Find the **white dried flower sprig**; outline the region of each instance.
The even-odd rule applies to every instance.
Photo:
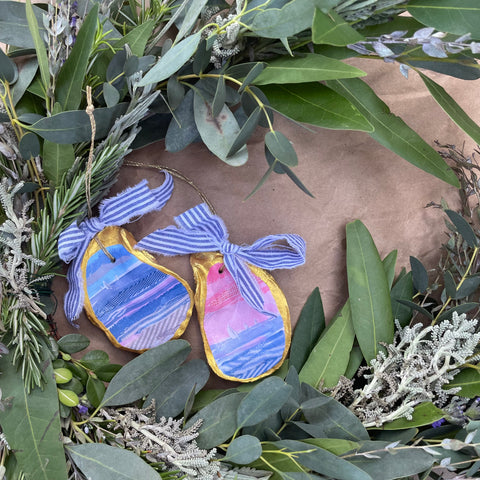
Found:
[[[142,409],[129,407],[120,409],[105,408],[101,409],[99,415],[108,420],[112,421],[112,427],[114,431],[120,431],[116,438],[117,442],[137,453],[146,452],[146,459],[153,463],[162,462],[169,470],[180,471],[180,476],[189,480],[212,480],[217,477],[221,463],[215,460],[216,448],[209,451],[199,448],[195,440],[198,436],[198,431],[202,422],[198,421],[188,428],[182,429],[183,419],[176,420],[162,417],[157,423],[155,419],[155,408],[153,402],[149,407]]]
[[[480,339],[480,333],[476,332],[477,319],[468,320],[465,314],[459,315],[454,311],[451,320],[445,320],[438,324],[424,327],[420,324],[403,328],[397,323],[397,330],[393,343],[385,346],[387,354],[380,352],[363,371],[368,370],[362,376],[369,381],[364,387],[353,392],[353,402],[348,406],[361,420],[366,427],[377,426],[404,417],[410,420],[415,406],[423,402],[432,402],[439,407],[444,406],[452,396],[458,392],[459,388],[444,390],[443,385],[448,384],[458,372],[458,367],[470,360]]]

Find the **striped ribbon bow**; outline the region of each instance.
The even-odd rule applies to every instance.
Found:
[[[225,266],[231,274],[242,296],[250,306],[259,311],[263,311],[263,298],[257,283],[252,273],[248,267],[247,262],[258,267],[269,270],[284,268],[293,268],[303,264],[305,260],[305,242],[300,236],[292,234],[276,235],[270,235],[258,240],[251,245],[236,245],[228,242],[228,232],[222,219],[211,213],[207,205],[203,203],[187,211],[174,219],[178,227],[172,226],[158,230],[143,238],[135,247],[136,248],[166,255],[188,254],[211,251],[220,251],[224,258]],[[284,241],[287,245],[277,243]]]
[[[79,224],[75,222],[62,232],[59,238],[58,247],[59,256],[64,262],[69,263],[73,261],[68,271],[67,278],[69,282],[69,289],[65,297],[64,307],[67,318],[71,322],[77,319],[82,310],[84,301],[84,292],[81,265],[84,254],[90,242],[96,234],[108,226],[120,226],[130,222],[134,218],[152,211],[161,210],[171,196],[173,189],[173,178],[165,171],[165,181],[161,186],[155,189],[151,189],[147,186],[148,180],[144,180],[135,186],[127,189],[116,196],[105,200],[100,204],[98,217],[86,219]]]

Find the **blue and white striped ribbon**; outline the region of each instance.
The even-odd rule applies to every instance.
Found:
[[[165,255],[174,255],[187,254],[211,251],[219,251],[224,257],[225,266],[231,274],[239,289],[240,293],[247,303],[259,311],[263,311],[264,300],[255,278],[248,267],[247,263],[269,270],[284,268],[293,268],[303,264],[305,260],[305,242],[300,236],[292,234],[271,235],[258,240],[251,245],[236,245],[228,242],[228,233],[224,223],[218,216],[212,214],[207,205],[203,203],[187,211],[174,219],[178,227],[172,226],[153,232],[136,244],[135,248],[141,249]],[[284,245],[278,242],[287,242]]]
[[[165,181],[161,186],[153,190],[148,187],[146,179],[135,186],[127,189],[116,196],[105,200],[100,204],[98,217],[90,218],[85,220],[79,224],[75,222],[62,232],[59,238],[58,247],[59,256],[64,262],[69,263],[73,261],[68,271],[67,278],[69,282],[69,288],[64,301],[64,309],[68,320],[72,322],[77,319],[82,310],[84,301],[83,275],[81,271],[81,263],[85,252],[90,242],[96,234],[108,226],[119,226],[131,222],[133,218],[154,211],[161,210],[171,196],[173,189],[173,178],[165,171]]]

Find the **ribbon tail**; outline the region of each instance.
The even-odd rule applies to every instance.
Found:
[[[84,298],[84,293],[81,268],[81,257],[77,257],[68,270],[67,277],[69,284],[69,289],[64,298],[64,310],[69,323],[78,327],[76,322],[83,308]]]

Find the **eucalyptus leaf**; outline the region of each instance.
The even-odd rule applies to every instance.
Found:
[[[189,34],[194,25],[197,21],[203,9],[207,3],[207,0],[190,0],[187,8],[183,16],[183,20],[180,27],[177,35],[175,39],[175,43],[179,42],[182,39]]]
[[[370,87],[360,79],[340,79],[326,82],[327,86],[342,95],[355,105],[358,109],[373,126],[375,130],[370,134],[376,141],[419,168],[458,188],[459,181],[456,175],[437,152],[399,118],[391,113],[387,105],[379,99]]]
[[[11,84],[15,82],[17,78],[18,74],[18,70],[16,64],[6,55],[2,49],[0,49],[0,80],[6,83]]]
[[[194,359],[182,365],[169,374],[166,378],[157,384],[154,389],[150,392],[145,401],[146,406],[153,400],[155,401],[155,408],[157,420],[161,417],[176,417],[185,408],[185,400],[194,387],[196,393],[202,389],[206,383],[209,377],[209,369],[203,360],[199,359]]]
[[[480,6],[476,0],[413,0],[406,6],[408,11],[414,18],[422,23],[439,31],[453,33],[459,35],[470,33],[473,38],[480,38],[480,26],[477,20],[480,13]]]
[[[68,334],[61,337],[58,341],[58,346],[61,351],[69,354],[76,353],[83,350],[89,346],[90,340],[85,336],[81,334]]]
[[[101,405],[106,406],[122,405],[131,403],[148,394],[170,373],[177,368],[186,358],[190,352],[190,345],[185,340],[173,340],[147,351],[129,362],[114,376],[109,385],[106,392]]]
[[[391,290],[395,274],[395,267],[397,258],[398,250],[393,250],[382,260],[388,284]]]
[[[428,287],[428,274],[426,269],[420,261],[416,257],[410,256],[410,264],[411,268],[413,285],[418,292],[424,293]]]
[[[263,106],[269,106],[270,104],[269,100],[263,92],[257,87],[253,86],[249,86],[241,95],[241,104],[244,111],[246,115],[250,115],[260,106],[258,101],[259,99]],[[273,113],[270,109],[266,108],[262,108],[262,112],[259,118],[258,122],[261,127],[269,128],[272,123],[273,125]]]
[[[447,295],[452,298],[455,298],[457,293],[455,281],[450,271],[445,271],[444,274],[444,283]]]
[[[412,301],[413,295],[413,288],[412,273],[409,272],[398,280],[393,286],[391,290],[392,312],[394,319],[398,320],[401,326],[404,327],[409,323],[412,317],[411,309],[397,301],[398,299]]]
[[[138,84],[140,86],[145,86],[149,84],[160,82],[168,78],[175,73],[189,60],[196,50],[201,38],[201,30],[193,35],[189,36],[174,46],[152,67]]]
[[[38,63],[37,59],[33,57],[29,59],[24,62],[18,67],[19,69],[18,79],[13,87],[12,101],[14,106],[18,103],[25,93],[32,81],[35,76],[38,69]]]
[[[472,398],[480,396],[480,373],[477,369],[471,368],[463,368],[460,372],[456,374],[453,380],[452,380],[442,388],[448,390],[452,388],[460,387],[461,389],[456,395],[463,397]]]
[[[311,444],[321,448],[330,452],[338,456],[355,449],[359,447],[359,443],[347,440],[342,439],[328,438],[313,438],[304,440],[304,443]]]
[[[107,82],[104,82],[103,87],[103,94],[107,107],[112,107],[118,104],[118,103],[120,99],[120,92],[111,84]]]
[[[109,364],[104,364],[97,367],[93,371],[98,378],[98,379],[104,382],[110,382],[116,374],[123,366],[119,364],[113,364],[107,363]]]
[[[466,313],[478,307],[480,303],[474,302],[465,302],[446,310],[439,316],[438,315],[437,321],[440,321],[446,319],[451,319],[453,312],[457,312],[459,315],[463,313]]]
[[[347,224],[346,228],[347,244],[347,270],[348,286],[350,301],[351,319],[358,343],[367,362],[375,358],[380,350],[380,341],[389,344],[393,342],[394,326],[391,307],[390,292],[384,268],[375,245],[371,236],[364,224],[358,220]]]
[[[243,147],[230,157],[227,156],[230,150],[232,140],[238,135],[240,128],[233,114],[228,107],[224,105],[218,117],[213,117],[212,104],[208,101],[202,98],[199,94],[195,93],[194,98],[194,113],[195,123],[198,130],[203,141],[209,150],[224,162],[232,166],[240,166],[246,163],[248,159],[248,153],[246,147]]]
[[[404,299],[396,299],[397,302],[413,310],[415,310],[426,316],[428,319],[433,320],[433,315],[428,310],[412,301]]]
[[[239,92],[242,92],[247,85],[249,85],[254,82],[257,78],[263,71],[267,65],[267,64],[262,62],[258,62],[250,69],[249,70],[244,79],[239,89]]]
[[[82,89],[94,43],[97,29],[99,4],[94,4],[86,17],[83,21],[75,42],[57,77],[55,88],[56,99],[62,106],[64,110],[75,110],[79,108],[82,98]]]
[[[53,371],[50,361],[43,360],[41,366],[42,372],[46,380],[43,390],[37,387],[29,393],[26,390],[23,378],[12,364],[12,353],[0,357],[1,387],[4,395],[12,397],[11,405],[0,411],[0,423],[2,427],[2,431],[8,439],[11,450],[25,476],[25,480],[64,480],[68,478],[63,447],[60,441],[61,435],[61,429],[59,417],[59,405],[56,386],[53,377]]]
[[[480,285],[480,276],[468,276],[463,279],[463,283],[459,284],[454,298],[457,299],[461,299],[467,297],[476,292],[476,291]]]
[[[221,76],[218,80],[215,95],[213,99],[212,106],[212,117],[217,118],[220,114],[225,104],[226,96],[225,76]]]
[[[196,440],[199,447],[205,449],[213,448],[221,444],[230,438],[237,429],[236,413],[240,403],[245,396],[245,393],[233,393],[217,398],[196,413],[186,424],[186,428],[190,427],[198,420],[202,420],[202,424],[198,432],[199,434]]]
[[[95,408],[100,405],[106,390],[104,383],[98,379],[89,376],[86,385],[86,392],[88,400],[91,404]]]
[[[171,109],[174,110],[180,105],[183,100],[185,96],[185,89],[180,83],[175,76],[169,78],[167,85],[167,92],[168,102]]]
[[[234,439],[229,445],[225,457],[221,460],[224,461],[231,462],[242,465],[246,465],[258,459],[262,453],[262,446],[258,438],[250,435],[243,435]]]
[[[29,159],[36,156],[40,155],[40,148],[41,150],[40,142],[38,136],[30,132],[26,132],[22,137],[19,142],[18,147],[21,154],[24,159]]]
[[[249,116],[244,124],[243,124],[233,142],[227,154],[227,157],[234,155],[241,148],[246,144],[248,140],[255,130],[258,125],[261,112],[260,107],[257,107]]]
[[[350,303],[348,300],[345,305],[330,323],[327,328],[323,333],[311,352],[299,374],[300,382],[305,382],[315,387],[330,388],[336,385],[341,375],[345,374],[349,360],[349,354],[353,345],[355,335],[352,323],[350,308]]]
[[[255,386],[240,403],[236,414],[237,418],[237,424],[239,428],[256,424],[264,420],[279,410],[285,403],[289,397],[292,391],[292,386],[288,385],[279,377],[272,376],[265,379]]]
[[[357,108],[349,101],[339,94],[319,83],[304,83],[302,84],[268,85],[262,86],[262,90],[267,96],[272,107],[287,117],[299,122],[307,123],[329,129],[342,129],[372,132],[374,127]]]
[[[310,53],[300,57],[280,57],[269,62],[267,66],[259,76],[252,82],[257,85],[276,84],[288,84],[303,83],[327,80],[365,76],[365,72],[357,68],[344,63],[338,60],[314,53]]]
[[[465,241],[472,249],[479,246],[478,238],[472,228],[466,220],[461,215],[456,212],[452,210],[447,209],[445,212]]]
[[[325,318],[322,301],[319,289],[317,286],[311,293],[301,311],[293,333],[290,350],[289,359],[290,366],[294,367],[297,371],[301,370],[315,346],[319,338],[325,327]]]
[[[313,20],[312,31],[312,41],[317,44],[327,44],[337,46],[344,46],[355,43],[364,39],[365,38],[352,27],[338,14],[333,9],[325,13],[318,8],[316,8]]]
[[[298,164],[298,160],[297,155],[292,145],[285,135],[278,131],[268,131],[265,136],[265,144],[268,149],[272,154],[281,164],[289,166],[295,166]]]
[[[52,185],[60,185],[63,176],[73,165],[75,161],[75,156],[74,149],[72,144],[60,144],[45,140],[43,143],[43,172]]]
[[[193,59],[192,68],[194,73],[198,75],[202,73],[207,68],[210,63],[211,56],[211,49],[207,48],[207,39],[202,39],[199,44],[196,52]]]
[[[84,475],[92,480],[137,480],[140,478],[143,480],[161,480],[162,477],[140,457],[131,451],[101,443],[85,443],[66,447],[75,463]]]
[[[452,55],[445,59],[440,59],[436,60],[424,54],[425,58],[423,59],[421,54],[416,53],[415,58],[409,58],[408,56],[404,59],[400,58],[399,61],[406,61],[411,67],[426,69],[456,78],[467,80],[475,80],[480,78],[480,72],[475,58],[469,57],[463,54]]]

